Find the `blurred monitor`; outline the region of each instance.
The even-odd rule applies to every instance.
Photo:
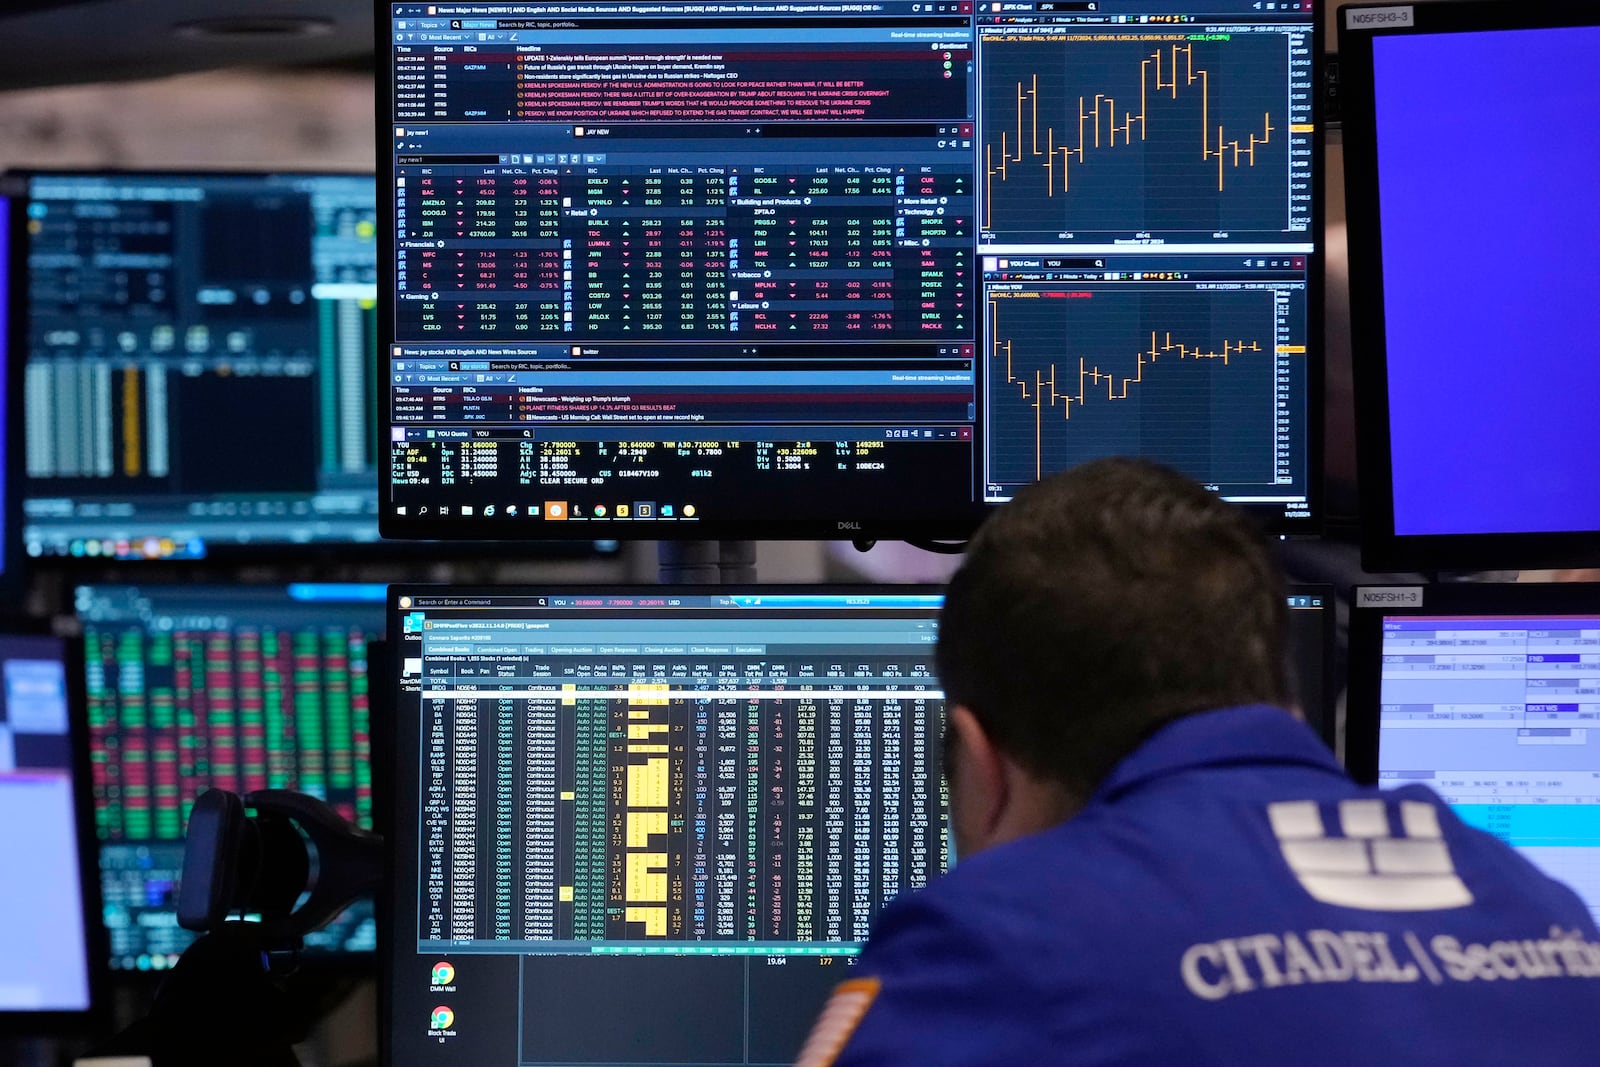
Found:
[[[1340,58],[1352,318],[1358,412],[1363,563],[1370,572],[1591,566],[1600,561],[1600,502],[1592,459],[1600,450],[1600,421],[1593,418],[1600,374],[1593,341],[1600,329],[1592,250],[1600,238],[1592,178],[1600,136],[1600,81],[1588,73],[1600,42],[1600,7],[1577,0],[1468,2],[1346,7],[1340,13]]]
[[[67,1027],[82,1028],[90,1018],[103,967],[94,904],[92,831],[88,819],[88,787],[81,688],[74,646],[61,637],[21,634],[7,625],[0,634],[0,856],[6,857],[0,880],[0,957],[6,961],[4,978],[0,978],[0,1034],[52,1031]]]
[[[932,673],[938,592],[914,587],[667,587],[632,590],[391,586],[387,643],[395,706],[393,870],[384,971],[390,984],[385,1036],[395,1064],[791,1064],[831,989],[846,977],[882,905],[936,876],[948,863],[943,789],[937,761],[944,700]]]
[[[1353,775],[1386,787],[1423,783],[1438,792],[1465,821],[1502,837],[1548,873],[1574,888],[1600,919],[1600,584],[1574,584],[1469,584],[1357,588],[1351,623],[1347,758]]]
[[[322,798],[359,826],[373,825],[367,644],[381,631],[383,585],[294,584],[286,586],[96,585],[76,589],[76,611],[84,630],[89,727],[105,918],[114,970],[161,971],[171,967],[194,936],[176,925],[176,892],[189,809],[196,796],[213,786],[242,793],[261,788],[288,788]],[[372,952],[376,936],[370,900],[350,908],[327,928],[306,938],[309,957]]]
[[[14,286],[25,420],[24,545],[34,557],[191,558],[232,551],[376,540],[374,385],[374,188],[369,174],[33,173],[25,185],[26,267]]]

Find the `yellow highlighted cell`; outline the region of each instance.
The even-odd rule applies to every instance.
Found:
[[[664,870],[668,857],[663,853],[631,853],[626,855],[625,886],[625,899],[630,902],[665,903],[668,898],[668,877]]]
[[[627,769],[627,782],[626,807],[631,809],[642,808],[668,808],[670,793],[670,760],[653,758],[642,764],[629,765]]]
[[[643,907],[631,906],[626,909],[625,915],[626,921],[645,924],[644,934],[648,937],[665,937],[667,930],[667,909],[656,907]]]
[[[667,812],[630,812],[627,816],[626,827],[627,848],[647,848],[650,844],[650,835],[665,835],[669,828],[669,817]]]

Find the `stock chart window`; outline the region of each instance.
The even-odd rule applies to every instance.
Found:
[[[980,3],[639,4],[608,0],[593,4],[389,4],[383,207],[389,453],[380,522],[397,535],[553,537],[551,523],[600,523],[668,536],[692,528],[797,534],[962,532],[1021,485],[1091,457],[1128,452],[1164,460],[1288,530],[1314,515],[1313,344],[1318,287],[1312,4],[1227,0]]]
[[[79,586],[75,609],[84,629],[91,762],[105,913],[113,969],[156,972],[170,967],[195,936],[176,925],[176,890],[190,805],[198,794],[213,786],[241,793],[263,788],[295,789],[326,800],[347,819],[370,828],[373,804],[366,645],[381,629],[383,586],[299,585],[273,587],[139,586]],[[312,953],[373,951],[376,931],[370,901],[358,904],[306,941]]]
[[[1378,775],[1381,786],[1422,783],[1439,792],[1465,821],[1502,837],[1547,873],[1571,886],[1600,920],[1600,762],[1592,750],[1600,733],[1600,613],[1583,614],[1399,615],[1382,619]]]
[[[375,307],[376,234],[373,180],[361,175],[162,174],[35,174],[28,183],[25,297],[25,465],[23,542],[34,557],[193,558],[219,547],[376,540]]]
[[[1314,230],[1313,14],[1310,2],[1112,3],[980,5],[976,21],[980,109],[980,244],[984,307],[981,498],[995,504],[1044,475],[1099,456],[1130,453],[1160,460],[1288,527],[1312,516],[1312,441],[1308,418],[1313,376]]]
[[[513,1064],[790,1064],[831,988],[847,976],[875,916],[886,902],[925,883],[948,865],[944,793],[936,762],[944,699],[932,675],[937,594],[663,590],[649,595],[397,587],[391,590],[390,627],[397,681],[397,869],[417,873],[394,881],[391,1046],[403,1066],[460,1061]]]

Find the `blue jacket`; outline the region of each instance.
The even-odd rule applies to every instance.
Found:
[[[1419,786],[1381,792],[1354,785],[1311,731],[1277,708],[1253,706],[1207,712],[1170,723],[1114,769],[1082,811],[1060,826],[964,859],[948,874],[883,911],[854,980],[835,998],[801,1060],[823,1063],[842,1040],[839,1067],[878,1065],[1325,1065],[1386,1064],[1591,1066],[1600,1062],[1600,936],[1584,903],[1500,841],[1463,824],[1433,792]]]

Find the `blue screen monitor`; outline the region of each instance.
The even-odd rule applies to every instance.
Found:
[[[1589,70],[1589,58],[1600,45],[1600,10],[1585,2],[1479,2],[1343,8],[1340,41],[1352,310],[1365,567],[1376,571],[1584,566],[1600,561],[1600,503],[1590,459],[1600,450],[1600,423],[1592,416],[1600,378],[1593,340],[1600,326],[1591,249],[1600,238],[1600,216],[1589,177],[1600,163],[1600,81]],[[1526,116],[1558,113],[1564,118],[1547,128]]]
[[[8,628],[0,636],[0,854],[8,858],[0,883],[0,956],[6,960],[6,975],[0,982],[0,1034],[82,1029],[92,1017],[102,967],[93,876],[93,841],[88,816],[88,777],[79,667],[70,642],[60,637],[22,634]]]
[[[1389,788],[1418,783],[1434,788],[1468,822],[1505,839],[1546,872],[1572,887],[1600,919],[1600,584],[1551,584],[1471,584],[1358,588],[1351,623],[1347,756],[1353,775]]]
[[[242,793],[261,788],[291,788],[325,800],[350,821],[370,829],[374,813],[367,646],[381,629],[384,586],[307,583],[284,586],[102,585],[77,587],[75,608],[84,631],[87,704],[104,915],[112,970],[153,973],[169,970],[195,936],[177,925],[177,891],[190,805],[208,787]],[[376,937],[371,900],[359,902],[307,940],[307,959],[340,964],[370,959]]]

